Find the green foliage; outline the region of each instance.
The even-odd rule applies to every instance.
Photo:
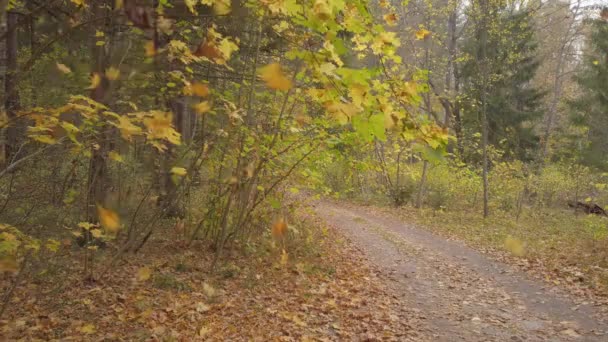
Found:
[[[591,34],[587,41],[588,43],[583,64],[580,71],[576,76],[576,80],[581,90],[581,95],[570,103],[571,113],[570,119],[572,124],[579,129],[568,134],[569,147],[574,152],[573,159],[606,170],[608,166],[605,157],[608,153],[608,141],[605,137],[608,130],[608,91],[606,85],[608,81],[608,22],[604,19],[596,19],[589,22]]]

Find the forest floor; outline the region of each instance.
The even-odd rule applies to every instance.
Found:
[[[370,263],[363,254],[334,229],[327,229],[326,223],[305,206],[291,221],[284,254],[268,233],[249,243],[238,242],[227,249],[221,266],[211,274],[209,269],[214,253],[201,240],[188,247],[168,228],[147,244],[138,254],[128,256],[104,275],[99,272],[112,254],[111,245],[96,256],[95,281],[83,281],[81,258],[82,250],[74,246],[63,251],[61,257],[48,260],[45,269],[31,268],[27,278],[17,289],[0,323],[0,341],[331,341],[425,341],[429,339],[417,328],[422,325],[420,315],[413,307],[404,306],[388,285],[390,281],[380,269]],[[0,275],[0,290],[7,288],[7,278]]]
[[[608,303],[605,297],[575,291],[535,277],[507,259],[500,259],[406,222],[394,210],[325,201],[312,201],[312,208],[305,203],[289,221],[287,241],[276,243],[268,232],[248,243],[238,242],[229,248],[220,267],[213,273],[208,272],[214,252],[200,240],[188,247],[169,229],[150,241],[138,254],[128,256],[104,275],[99,272],[111,256],[112,246],[97,255],[95,281],[83,281],[80,262],[82,251],[75,246],[65,249],[61,256],[47,261],[46,269],[32,268],[26,281],[18,287],[0,324],[0,340],[129,341],[513,341],[608,341]],[[6,289],[6,278],[0,278],[0,285]]]
[[[608,306],[605,298],[588,295],[576,295],[564,288],[536,279],[514,265],[497,260],[489,255],[480,253],[460,242],[450,240],[409,224],[387,210],[342,203],[319,202],[316,207],[317,213],[351,240],[359,248],[391,279],[388,285],[399,299],[404,307],[413,308],[424,324],[417,326],[421,335],[436,341],[608,341]]]

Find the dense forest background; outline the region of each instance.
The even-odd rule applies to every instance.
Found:
[[[217,271],[231,248],[263,239],[275,241],[280,262],[285,264],[298,242],[286,238],[294,223],[297,198],[317,195],[401,207],[422,223],[437,224],[466,239],[503,246],[520,255],[524,245],[532,256],[552,255],[557,264],[582,266],[592,287],[608,286],[608,225],[603,207],[608,203],[608,12],[598,1],[414,0],[410,1],[280,0],[4,0],[0,2],[0,74],[2,85],[0,114],[0,267],[4,292],[0,316],[8,309],[15,290],[46,272],[75,275],[90,282],[103,279],[152,241],[169,236],[176,246],[198,246],[213,256],[208,268]],[[143,268],[137,277],[149,279],[151,269]]]

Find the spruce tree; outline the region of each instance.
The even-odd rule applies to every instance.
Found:
[[[574,101],[570,103],[571,112],[571,122],[576,126],[583,129],[584,134],[571,140],[573,144],[573,152],[580,156],[579,161],[589,165],[608,169],[608,161],[606,157],[608,153],[608,140],[607,136],[608,128],[608,20],[603,16],[590,22],[590,35],[587,39],[583,66],[575,78],[581,90],[581,95]],[[601,13],[608,14],[608,9],[604,9]]]
[[[489,143],[503,150],[506,156],[523,160],[531,160],[538,145],[539,138],[535,127],[542,115],[542,98],[544,93],[535,87],[531,83],[539,65],[533,22],[529,12],[525,9],[517,11],[495,8],[492,12],[492,20],[493,26],[489,28],[487,53],[489,80],[486,103],[489,128]],[[462,68],[468,95],[468,110],[464,122],[468,132],[479,132],[479,117],[480,89],[479,79],[480,72],[478,62],[472,57]],[[466,43],[465,50],[474,57],[479,46],[477,35],[472,35]]]

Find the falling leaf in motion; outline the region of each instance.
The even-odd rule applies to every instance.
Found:
[[[287,231],[288,226],[284,219],[285,218],[280,218],[276,221],[275,221],[272,227],[272,235],[276,238],[280,238],[284,237]]]
[[[143,282],[149,280],[151,276],[152,272],[150,268],[146,267],[142,267],[138,270],[137,275],[137,280],[141,282]]]
[[[194,105],[193,104],[193,108],[197,114],[203,114],[211,110],[211,106],[209,102],[210,101],[203,101],[199,103]]]
[[[266,83],[269,88],[286,91],[292,88],[292,83],[284,74],[281,67],[278,63],[273,63],[259,69],[260,76]]]
[[[508,236],[505,240],[504,247],[512,253],[517,256],[522,256],[525,254],[524,245],[522,241],[518,239],[511,236]]]
[[[94,89],[98,88],[101,84],[102,80],[102,78],[99,73],[94,73],[91,78],[91,83],[89,87],[86,89]]]
[[[60,63],[57,63],[56,66],[59,71],[65,74],[68,74],[72,72],[72,70],[64,64]]]
[[[431,32],[425,29],[422,28],[416,32],[415,35],[417,40],[422,40],[424,39],[431,34]]]
[[[185,168],[181,167],[173,167],[171,170],[171,174],[178,176],[186,176],[187,172],[187,171]]]
[[[192,83],[185,86],[183,91],[184,95],[190,96],[207,97],[209,94],[209,89],[207,85],[199,82],[196,82]]]
[[[384,19],[386,23],[390,26],[395,26],[397,23],[397,16],[395,13],[391,13],[383,16]]]
[[[155,45],[153,41],[147,41],[144,46],[145,56],[147,57],[151,57],[155,55],[156,55],[156,49]]]
[[[119,79],[120,75],[120,70],[114,67],[109,67],[106,71],[106,76],[108,80],[114,81]]]
[[[108,231],[112,233],[117,232],[120,227],[120,221],[119,217],[117,213],[109,209],[104,208],[99,204],[97,207],[99,219],[102,226]]]

